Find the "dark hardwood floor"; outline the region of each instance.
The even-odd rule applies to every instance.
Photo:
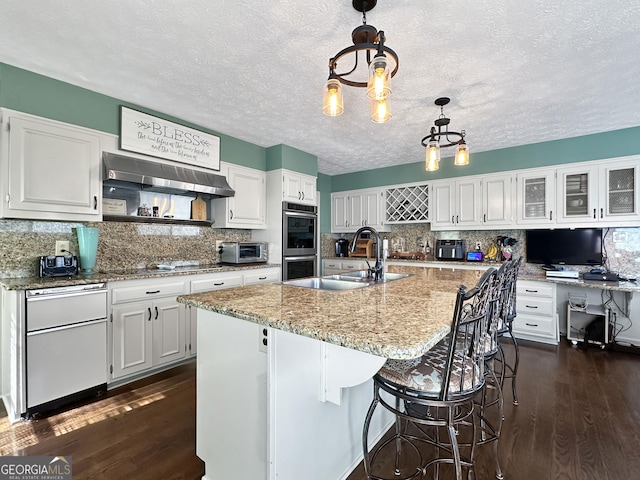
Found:
[[[518,378],[519,406],[512,406],[510,393],[506,393],[505,413],[506,417],[500,442],[500,458],[506,480],[533,480],[628,480],[640,478],[640,356],[579,346],[571,347],[563,338],[558,348],[523,342],[521,349],[521,370]],[[195,454],[195,364],[191,363],[111,391],[90,403],[43,417],[9,426],[6,416],[0,419],[0,455],[73,455],[73,479],[174,479],[197,480],[204,474],[204,466]],[[490,449],[484,446],[479,448],[476,471],[476,479],[495,479]],[[365,480],[360,466],[347,480]],[[239,466],[238,479],[244,480]]]

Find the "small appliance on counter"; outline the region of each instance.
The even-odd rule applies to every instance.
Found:
[[[74,276],[78,274],[78,264],[77,257],[73,255],[60,255],[56,256],[41,256],[39,260],[39,278],[50,277]]]
[[[348,257],[349,255],[349,240],[344,238],[341,238],[337,240],[335,244],[335,249],[336,247],[335,253],[337,257]]]
[[[228,264],[266,263],[268,259],[266,242],[222,242],[219,248],[220,262]]]
[[[436,242],[436,247],[435,258],[439,260],[465,260],[465,240],[442,240],[438,239]]]

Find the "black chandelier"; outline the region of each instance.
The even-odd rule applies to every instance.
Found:
[[[440,116],[434,121],[434,126],[431,127],[430,134],[424,137],[421,142],[426,149],[426,171],[435,171],[439,169],[440,155],[440,148],[457,145],[454,160],[454,165],[460,166],[469,164],[469,150],[465,140],[465,130],[458,132],[448,130],[450,119],[446,117],[443,112],[443,107],[451,101],[448,97],[440,97],[435,100],[434,104],[440,106],[441,112]]]
[[[377,0],[352,0],[353,9],[363,13],[363,24],[355,28],[352,33],[353,45],[342,50],[329,60],[329,76],[323,92],[323,114],[330,116],[337,116],[343,113],[344,109],[342,90],[342,85],[367,88],[367,95],[369,99],[371,118],[375,123],[384,123],[391,118],[389,106],[390,80],[398,71],[398,57],[396,53],[384,44],[385,40],[385,33],[366,23],[366,12],[371,10],[376,6]],[[352,75],[357,76],[357,72],[360,52],[364,52],[368,68],[367,82],[353,79]],[[352,68],[340,74],[336,70],[340,60],[348,60],[351,56]]]

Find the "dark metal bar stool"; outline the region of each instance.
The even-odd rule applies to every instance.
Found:
[[[497,273],[493,268],[485,272],[475,287],[467,292],[466,286],[460,286],[457,293],[450,335],[420,358],[409,360],[388,360],[374,377],[374,392],[373,399],[365,419],[362,438],[365,470],[368,479],[382,480],[385,473],[389,479],[404,480],[420,477],[432,468],[436,479],[441,465],[453,465],[456,479],[462,480],[463,470],[467,472],[467,477],[472,479],[477,417],[474,413],[474,399],[485,383],[485,366],[483,345],[489,309],[490,291]],[[370,421],[378,404],[394,414],[396,418],[395,433],[376,447],[370,452],[368,446],[368,433]],[[392,472],[381,472],[383,467],[376,460],[381,452],[388,448],[395,448],[395,464]],[[404,457],[413,456],[412,466],[408,466]],[[468,435],[461,440],[461,429],[465,429]],[[426,450],[431,454],[427,459]]]

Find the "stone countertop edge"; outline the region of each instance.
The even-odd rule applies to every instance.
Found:
[[[249,265],[232,265],[204,267],[198,267],[191,270],[183,270],[179,271],[169,270],[150,273],[133,271],[124,273],[118,272],[98,272],[91,274],[83,274],[81,273],[76,276],[64,277],[49,277],[45,278],[35,277],[5,278],[0,278],[0,286],[8,290],[26,290],[81,285],[119,281],[162,278],[191,275],[197,275],[268,268],[280,268],[282,264],[253,264]]]
[[[535,281],[565,285],[591,288],[625,292],[631,293],[640,292],[640,285],[634,282],[610,282],[585,280],[578,278],[547,277],[542,273],[538,274],[524,273],[519,273],[518,280]]]
[[[483,273],[478,271],[445,270],[411,266],[394,266],[389,271],[409,273],[413,276],[390,282],[349,291],[322,291],[285,285],[281,283],[249,286],[178,296],[177,301],[183,304],[333,344],[386,358],[401,359],[419,358],[449,333],[458,285],[464,284],[472,288]]]

